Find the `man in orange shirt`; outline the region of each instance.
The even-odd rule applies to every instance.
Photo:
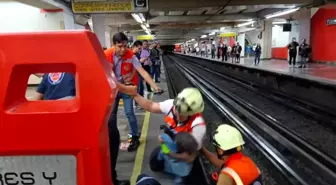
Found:
[[[128,43],[128,38],[124,33],[120,32],[113,36],[113,47],[108,49],[104,51],[106,57],[109,62],[112,63],[113,70],[119,83],[126,85],[133,85],[137,86],[138,82],[138,76],[137,72],[141,75],[146,82],[150,84],[155,91],[162,91],[153,81],[151,77],[142,67],[140,63],[134,54],[132,50],[127,47]],[[118,181],[116,178],[117,174],[115,169],[118,153],[119,152],[120,138],[119,132],[117,126],[117,113],[120,99],[123,99],[125,113],[127,117],[129,124],[131,132],[132,138],[129,146],[127,151],[133,151],[137,149],[140,143],[139,138],[137,120],[135,114],[134,115],[133,98],[126,94],[122,93],[118,93],[112,111],[109,121],[109,130],[110,144],[111,162],[111,166],[113,181],[115,185],[123,185],[129,184],[129,181]]]

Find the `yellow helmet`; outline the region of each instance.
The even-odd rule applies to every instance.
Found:
[[[215,146],[225,151],[236,148],[245,144],[245,143],[241,134],[236,128],[227,124],[221,124],[216,130],[214,135],[213,136],[213,142]]]
[[[193,115],[197,113],[203,112],[204,108],[204,104],[203,100],[202,95],[198,89],[196,88],[186,88],[180,92],[177,96],[174,101],[174,105],[175,109],[180,115],[185,116],[189,116]]]

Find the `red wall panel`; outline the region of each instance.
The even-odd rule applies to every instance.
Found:
[[[288,51],[286,47],[274,47],[276,48],[272,48],[272,58],[277,59],[282,59],[287,60],[288,55]]]
[[[336,62],[336,53],[335,49],[336,41],[336,25],[329,25],[331,26],[326,25],[327,20],[332,18],[336,18],[336,9],[332,9],[320,8],[311,19],[311,39],[312,51],[312,58],[314,61],[327,62]]]

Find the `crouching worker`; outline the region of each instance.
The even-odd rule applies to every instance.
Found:
[[[152,168],[155,167],[157,170],[159,166],[163,167],[163,171],[174,176],[174,181],[176,185],[183,184],[183,177],[188,176],[192,168],[192,163],[197,156],[197,142],[193,136],[186,132],[181,132],[177,133],[174,139],[175,141],[167,134],[162,134],[159,136],[159,140],[161,143],[161,149],[158,156],[156,152],[153,154],[157,156],[150,161],[154,164],[151,164]],[[189,157],[189,161],[178,160],[176,156],[180,154],[185,152]]]
[[[201,149],[204,136],[206,132],[206,126],[203,118],[202,113],[204,109],[204,104],[202,96],[198,89],[194,88],[186,88],[181,92],[179,93],[175,99],[170,99],[159,103],[148,100],[138,95],[133,98],[137,103],[147,111],[154,113],[158,113],[165,114],[165,123],[168,128],[165,136],[161,139],[166,141],[170,139],[174,142],[174,135],[181,132],[185,132],[190,134],[195,139],[196,143],[197,150]],[[160,171],[165,169],[165,163],[161,163],[159,159],[161,159],[159,154],[162,153],[161,147],[157,147],[152,153],[150,161],[150,166],[153,171]],[[192,163],[196,157],[191,157],[190,152],[173,152],[168,157],[178,161],[182,161],[188,163]]]
[[[221,169],[219,173],[214,173],[213,176],[217,182],[217,185],[262,185],[261,173],[255,163],[248,157],[244,155],[241,151],[242,147],[245,143],[240,132],[235,128],[227,124],[223,124],[218,127],[213,135],[212,140],[213,144],[216,148],[217,154],[210,153],[204,146],[201,150],[203,154],[212,164]]]

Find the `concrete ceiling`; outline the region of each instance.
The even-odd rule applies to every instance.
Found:
[[[195,3],[195,0],[183,0],[183,4],[180,0],[149,0],[150,11],[144,14],[150,25],[153,34],[155,34],[158,41],[163,45],[173,44],[194,38],[198,38],[204,34],[208,34],[223,27],[232,27],[240,23],[252,20],[257,20],[264,17],[265,15],[283,10],[291,7],[313,4],[315,0],[274,0],[270,1],[264,0],[200,0]],[[129,33],[138,35],[141,34],[146,34],[141,28],[139,24],[134,20],[130,14],[121,14],[117,15],[113,14],[105,15],[107,25],[113,28],[118,28],[119,31],[129,31]]]

